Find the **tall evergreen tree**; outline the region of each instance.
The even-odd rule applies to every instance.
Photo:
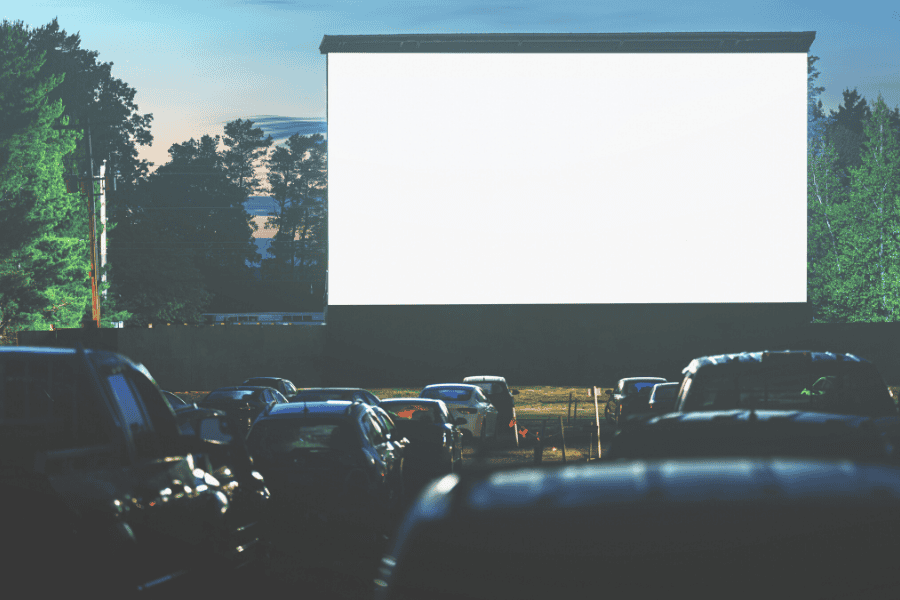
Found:
[[[77,138],[75,132],[58,130],[57,126],[65,126],[62,101],[51,101],[50,93],[63,79],[63,75],[49,75],[41,71],[46,56],[29,42],[31,33],[21,21],[11,22],[4,20],[0,25],[0,335],[31,325],[53,309],[52,289],[63,284],[84,279],[83,255],[53,230],[62,220],[76,212],[72,197],[67,194],[63,183],[63,157],[74,150]]]
[[[326,202],[327,186],[325,165],[327,150],[322,134],[307,136],[293,134],[284,145],[276,147],[267,161],[269,187],[278,208],[271,214],[271,225],[276,231],[269,253],[271,257],[263,261],[264,278],[272,280],[283,280],[323,285],[327,246],[326,233]]]
[[[244,199],[260,190],[260,180],[256,174],[257,165],[267,152],[274,142],[271,135],[265,137],[262,129],[258,127],[253,128],[253,121],[238,119],[225,123],[223,142],[227,149],[224,151],[223,161],[228,179],[244,191]]]
[[[862,145],[865,139],[864,126],[865,121],[871,116],[871,111],[866,100],[855,89],[851,90],[845,89],[843,93],[843,101],[836,111],[830,111],[831,118],[827,127],[827,134],[838,155],[837,165],[842,175],[842,182],[848,186],[850,169],[860,166]]]
[[[864,140],[860,160],[860,166],[850,168],[851,191],[847,206],[848,216],[846,230],[844,234],[846,254],[852,270],[842,284],[841,295],[848,308],[847,321],[889,321],[900,320],[900,143],[891,125],[889,110],[880,93],[871,115],[864,123]]]

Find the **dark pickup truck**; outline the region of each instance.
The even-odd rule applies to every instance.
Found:
[[[0,491],[5,509],[2,516],[8,554],[0,571],[8,585],[34,596],[78,590],[97,596],[139,597],[202,581],[217,582],[240,566],[252,564],[263,548],[255,519],[264,506],[267,493],[263,485],[256,491],[258,510],[234,510],[233,493],[208,470],[205,456],[234,442],[228,423],[215,414],[198,420],[191,434],[181,433],[176,415],[145,368],[121,355],[97,350],[33,347],[0,348]]]

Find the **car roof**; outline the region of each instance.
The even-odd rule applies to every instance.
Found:
[[[643,381],[653,381],[661,383],[667,382],[665,378],[659,377],[647,376],[642,377],[632,377],[622,378],[618,381],[622,382]]]
[[[756,501],[797,501],[854,499],[863,500],[882,498],[900,499],[900,480],[892,467],[876,464],[795,459],[723,458],[713,461],[698,459],[639,460],[557,467],[531,467],[497,471],[460,486],[460,475],[448,475],[432,483],[422,495],[413,516],[427,520],[448,517],[451,511],[465,507],[468,511],[477,512],[527,508],[565,510],[570,508],[645,503],[649,506],[664,501],[699,504],[714,501],[718,503]]]
[[[767,351],[747,352],[704,356],[693,359],[682,371],[683,374],[694,373],[703,368],[735,363],[760,364],[769,360],[776,360],[786,358],[804,359],[810,362],[839,362],[872,364],[867,360],[850,353],[841,353],[798,350],[785,350]]]
[[[370,405],[348,401],[334,400],[327,401],[305,402],[299,402],[276,405],[265,415],[260,417],[260,419],[280,418],[294,418],[308,416],[339,416],[349,414],[351,407],[358,406],[368,407]]]
[[[431,384],[424,387],[423,389],[436,388],[452,388],[475,389],[481,390],[480,387],[472,384],[458,383],[442,383],[440,384]]]
[[[353,387],[314,387],[312,388],[298,388],[298,393],[303,392],[316,392],[339,391],[368,391],[363,388]]]
[[[476,382],[501,382],[505,383],[506,381],[504,377],[496,376],[469,376],[464,378],[463,383]]]
[[[426,404],[430,403],[435,404],[443,404],[444,402],[438,399],[434,399],[411,397],[404,398],[391,398],[382,400],[382,404],[401,403],[419,403]]]

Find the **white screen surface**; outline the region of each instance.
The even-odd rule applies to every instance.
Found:
[[[329,305],[752,302],[806,302],[806,53],[601,54],[333,53],[328,55],[329,239]]]

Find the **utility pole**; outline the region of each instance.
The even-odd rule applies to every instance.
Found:
[[[98,255],[96,229],[96,208],[94,196],[94,181],[99,178],[94,177],[90,125],[88,119],[88,164],[89,170],[87,174],[83,176],[74,175],[65,177],[66,188],[68,193],[77,193],[78,191],[87,196],[88,204],[88,215],[90,254],[90,272],[92,303],[91,320],[83,319],[84,325],[94,328],[100,328],[101,321],[98,288],[99,271],[98,264]],[[101,201],[103,205],[103,217],[105,217],[105,195],[101,195]],[[102,238],[105,253],[105,232]]]
[[[99,296],[98,295],[98,272],[96,226],[96,209],[94,197],[94,175],[90,124],[88,118],[88,152],[89,176],[87,188],[89,220],[89,229],[91,273],[92,309],[92,318],[94,322],[94,327],[99,328],[101,323]]]

